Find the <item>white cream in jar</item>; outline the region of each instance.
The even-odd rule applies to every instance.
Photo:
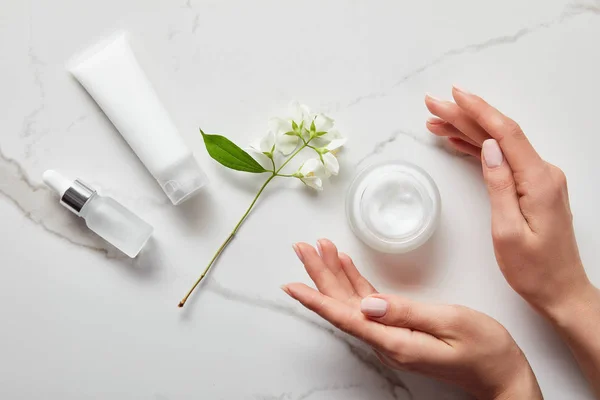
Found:
[[[347,194],[346,207],[347,218],[354,233],[366,244],[376,250],[387,253],[402,253],[410,251],[424,244],[433,234],[438,224],[441,210],[441,198],[435,182],[424,170],[410,163],[396,161],[372,165],[359,172],[353,181]]]

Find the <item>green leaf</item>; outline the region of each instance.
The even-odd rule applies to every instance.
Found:
[[[296,122],[292,120],[292,127],[294,131],[298,130],[298,126]]]
[[[316,126],[314,120],[311,122],[310,129],[311,132],[316,132]]]
[[[283,134],[291,136],[295,136],[297,135],[296,132],[292,131],[290,131]]]
[[[255,159],[242,149],[223,136],[206,134],[201,129],[200,131],[203,137],[206,148],[210,156],[215,160],[224,166],[235,170],[254,173],[259,173],[268,172],[265,168],[260,165]]]
[[[328,133],[327,131],[318,131],[320,132],[316,132],[316,136],[319,137],[320,137]]]

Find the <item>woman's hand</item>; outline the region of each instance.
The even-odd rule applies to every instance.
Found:
[[[560,169],[544,161],[531,145],[517,123],[504,115],[477,96],[455,87],[452,92],[455,102],[437,100],[430,96],[426,97],[426,106],[437,118],[429,118],[427,128],[434,134],[449,137],[451,144],[459,150],[477,157],[481,154],[484,175],[488,188],[492,209],[492,235],[497,261],[508,283],[526,300],[545,315],[550,316],[562,309],[584,292],[589,292],[591,285],[586,275],[579,255],[573,228],[565,175]]]
[[[600,399],[600,343],[597,339],[597,333],[600,329],[600,291],[590,283],[582,265],[575,238],[565,176],[560,169],[544,161],[531,145],[518,124],[498,111],[479,97],[454,86],[452,91],[455,102],[437,100],[430,96],[426,96],[426,106],[437,118],[429,118],[427,128],[436,135],[449,137],[450,143],[460,151],[482,158],[483,173],[488,187],[492,209],[492,235],[497,261],[507,281],[523,298],[550,320],[569,346],[596,394]]]
[[[425,304],[411,301],[398,296],[379,294],[371,284],[362,276],[348,256],[338,252],[334,244],[327,240],[320,240],[318,244],[319,252],[305,242],[294,245],[294,249],[319,291],[300,283],[292,283],[282,287],[286,293],[340,329],[364,341],[373,347],[382,362],[393,368],[418,372],[459,386],[481,399],[542,399],[541,393],[534,375],[525,357],[510,335],[497,321],[486,315],[462,306]]]

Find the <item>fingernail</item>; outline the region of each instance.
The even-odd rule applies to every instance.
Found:
[[[493,139],[488,139],[483,142],[482,147],[483,157],[488,168],[495,168],[501,165],[503,161],[503,154],[497,141]]]
[[[427,119],[427,123],[434,125],[440,125],[445,123],[446,121],[442,119],[434,117],[430,117]]]
[[[322,253],[321,240],[318,240],[316,244],[317,250],[319,255],[322,256]]]
[[[292,246],[297,256],[301,262],[305,262],[303,260],[303,255],[298,245],[297,244],[293,244]]]
[[[361,300],[361,312],[366,315],[372,317],[381,317],[385,315],[387,311],[388,305],[387,301],[379,298],[373,297],[367,297]]]
[[[459,86],[455,84],[454,83],[453,87],[455,90],[464,94],[471,94],[470,92]]]
[[[284,292],[290,296],[292,296],[292,295],[289,289],[286,285],[281,285],[280,287]]]
[[[426,97],[430,98],[431,100],[438,101],[438,102],[441,101],[440,99],[427,92],[426,95]]]

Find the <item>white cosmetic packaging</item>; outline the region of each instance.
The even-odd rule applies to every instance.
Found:
[[[87,226],[101,237],[131,258],[135,258],[142,248],[147,242],[153,231],[153,227],[111,198],[98,195],[95,190],[81,180],[71,180],[52,170],[47,170],[43,176],[44,183],[59,195],[61,204],[71,211],[85,220]]]
[[[435,182],[424,170],[410,163],[396,161],[377,164],[368,167],[359,172],[351,184],[346,199],[346,215],[351,228],[357,237],[370,247],[378,251],[388,253],[403,253],[413,250],[425,243],[433,234],[439,222],[441,210],[441,198]]]
[[[207,179],[194,158],[192,153],[182,138],[132,51],[127,33],[120,33],[109,40],[93,47],[68,63],[67,68],[89,93],[108,117],[163,189],[173,204],[177,205],[189,198],[207,183]]]

